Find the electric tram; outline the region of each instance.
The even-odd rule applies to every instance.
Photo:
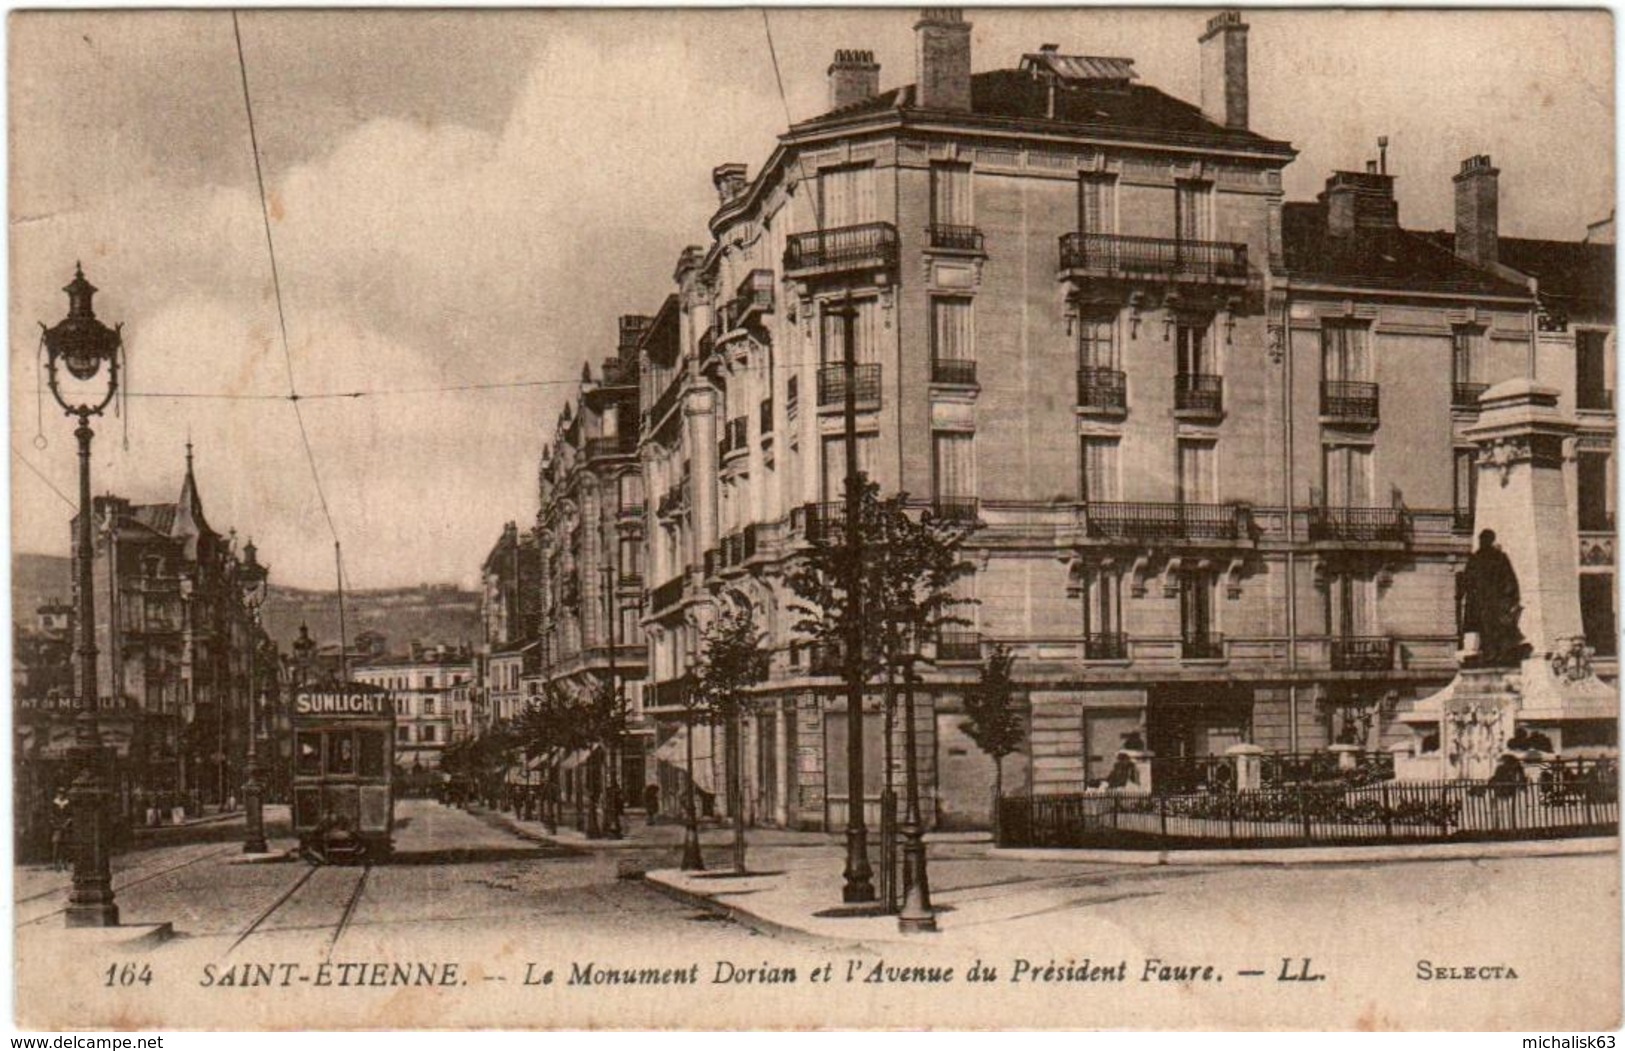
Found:
[[[303,853],[325,862],[373,862],[387,859],[392,849],[394,789],[393,783],[395,728],[393,698],[389,691],[374,686],[349,683],[330,688],[300,692],[294,698],[293,824]]]

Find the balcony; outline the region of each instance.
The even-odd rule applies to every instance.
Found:
[[[688,573],[684,572],[653,589],[650,595],[650,613],[658,614],[679,604],[682,599]]]
[[[1476,412],[1479,408],[1479,399],[1482,394],[1489,389],[1489,385],[1482,383],[1465,383],[1457,382],[1452,385],[1452,408]]]
[[[653,682],[646,686],[644,704],[645,709],[678,709],[686,707],[691,679],[685,675],[672,679]]]
[[[640,500],[627,500],[620,504],[618,510],[619,517],[623,519],[638,519],[643,517],[645,512],[645,504]]]
[[[1126,377],[1124,372],[1114,369],[1094,367],[1084,367],[1077,370],[1077,403],[1080,410],[1116,414],[1126,413]]]
[[[1180,641],[1180,655],[1182,660],[1224,660],[1223,636],[1217,633],[1210,632],[1202,634],[1183,637]]]
[[[747,418],[742,415],[728,420],[724,425],[723,436],[718,443],[719,459],[726,461],[735,454],[744,452],[747,447]]]
[[[1349,424],[1375,425],[1379,419],[1379,389],[1376,383],[1353,381],[1323,381],[1321,385],[1321,415],[1324,419]]]
[[[930,512],[937,521],[975,525],[979,520],[979,500],[975,497],[953,496],[939,496],[932,499],[930,506]]]
[[[585,454],[588,461],[631,454],[636,452],[637,440],[636,435],[621,435],[610,437],[596,437],[587,439],[585,446]]]
[[[1615,409],[1612,389],[1587,386],[1579,386],[1576,391],[1576,406],[1578,410],[1611,412]]]
[[[1408,516],[1401,510],[1396,508],[1369,507],[1315,507],[1308,510],[1308,537],[1311,542],[1405,543],[1410,533]]]
[[[1125,633],[1115,632],[1085,634],[1083,642],[1083,659],[1090,661],[1120,661],[1128,659],[1128,641]]]
[[[1389,671],[1393,669],[1394,643],[1392,638],[1385,636],[1342,636],[1331,639],[1331,668],[1335,671]]]
[[[942,631],[938,633],[936,643],[936,659],[938,663],[949,662],[975,662],[981,660],[981,637],[979,633]]]
[[[971,225],[931,224],[926,230],[929,246],[934,249],[980,253],[985,252],[982,232],[976,227]]]
[[[1250,517],[1244,508],[1230,504],[1160,503],[1142,502],[1089,502],[1085,507],[1087,533],[1092,538],[1155,542],[1205,540],[1221,540],[1230,541],[1251,539]]]
[[[738,287],[735,295],[723,308],[723,327],[730,329],[743,327],[753,320],[774,310],[774,275],[771,269],[755,269],[748,274]]]
[[[932,375],[931,379],[933,383],[966,386],[974,386],[977,382],[976,362],[968,360],[947,360],[933,359],[932,364]]]
[[[814,231],[790,235],[784,258],[784,268],[788,275],[808,276],[880,269],[894,269],[898,259],[898,235],[895,227],[890,223],[874,222],[826,230]]]
[[[824,542],[835,543],[841,541],[844,527],[845,504],[836,500],[806,504],[794,509],[791,515],[791,529],[802,534],[810,542]]]
[[[663,420],[675,405],[679,397],[683,383],[684,373],[679,369],[674,374],[671,380],[656,399],[654,405],[645,415],[644,424],[645,431],[652,429]]]
[[[1214,285],[1244,285],[1248,277],[1247,249],[1245,244],[1164,238],[1134,237],[1110,234],[1075,232],[1060,237],[1060,270],[1067,276]]]
[[[1219,416],[1223,410],[1223,381],[1221,376],[1206,374],[1180,373],[1175,376],[1175,413],[1193,416]]]
[[[878,409],[881,401],[881,366],[877,364],[859,364],[854,367],[854,389],[857,408],[861,411]],[[844,407],[846,394],[846,381],[844,365],[825,365],[818,370],[818,404],[820,409]]]

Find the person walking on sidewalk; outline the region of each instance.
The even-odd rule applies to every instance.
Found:
[[[660,786],[656,783],[647,783],[643,793],[643,801],[646,812],[646,824],[651,825],[655,824],[659,809],[660,794]]]
[[[70,845],[72,841],[73,821],[71,809],[71,800],[63,788],[59,786],[52,801],[50,809],[52,861],[54,871],[61,871],[69,866]]]

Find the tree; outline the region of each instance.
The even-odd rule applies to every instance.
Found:
[[[959,726],[995,763],[993,827],[995,843],[999,840],[1002,791],[1002,761],[1009,755],[1019,750],[1023,742],[1023,724],[1015,702],[1015,691],[1011,673],[1014,657],[1009,648],[999,644],[983,664],[977,684],[966,692],[964,702],[968,718]]]
[[[745,690],[766,678],[768,671],[768,656],[748,598],[736,590],[723,593],[716,616],[703,632],[695,673],[695,699],[712,720],[724,725],[728,790],[733,822],[733,867],[738,874],[746,871],[741,757],[739,751],[742,742],[741,725]]]

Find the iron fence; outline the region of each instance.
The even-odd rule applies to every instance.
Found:
[[[1321,415],[1355,420],[1376,421],[1379,417],[1379,388],[1376,383],[1355,381],[1324,381],[1321,385]]]
[[[974,385],[977,381],[977,371],[976,362],[972,360],[951,360],[933,359],[932,364],[932,382],[944,384],[963,385]]]
[[[1311,541],[1405,542],[1409,531],[1409,520],[1404,511],[1397,508],[1369,507],[1312,507],[1308,517],[1308,536]]]
[[[830,268],[856,268],[868,266],[895,266],[898,254],[897,230],[891,223],[873,222],[826,230],[814,231],[790,235],[784,258],[784,266],[787,271]]]
[[[1331,668],[1335,671],[1392,671],[1394,657],[1394,642],[1390,636],[1342,636],[1331,639]]]
[[[1084,367],[1077,370],[1077,402],[1080,408],[1121,411],[1126,410],[1126,373],[1115,369],[1095,367]]]
[[[1137,502],[1092,502],[1086,503],[1086,528],[1090,537],[1159,540],[1212,539],[1245,539],[1247,535],[1241,511],[1236,505],[1216,504]]]
[[[1208,282],[1245,281],[1248,275],[1246,244],[1169,238],[1138,237],[1098,233],[1074,232],[1060,236],[1060,268],[1066,270],[1080,270],[1107,276],[1149,277],[1175,281]]]
[[[854,371],[854,387],[856,404],[862,408],[876,408],[881,402],[881,366],[877,363],[856,365]],[[818,403],[820,407],[840,406],[844,404],[846,393],[845,369],[843,365],[825,365],[818,370]]]
[[[1223,381],[1221,376],[1206,374],[1180,373],[1175,376],[1175,409],[1181,411],[1216,413],[1222,411],[1223,401]]]
[[[983,250],[983,233],[973,225],[933,224],[927,227],[927,234],[931,247],[947,249],[979,252]]]

